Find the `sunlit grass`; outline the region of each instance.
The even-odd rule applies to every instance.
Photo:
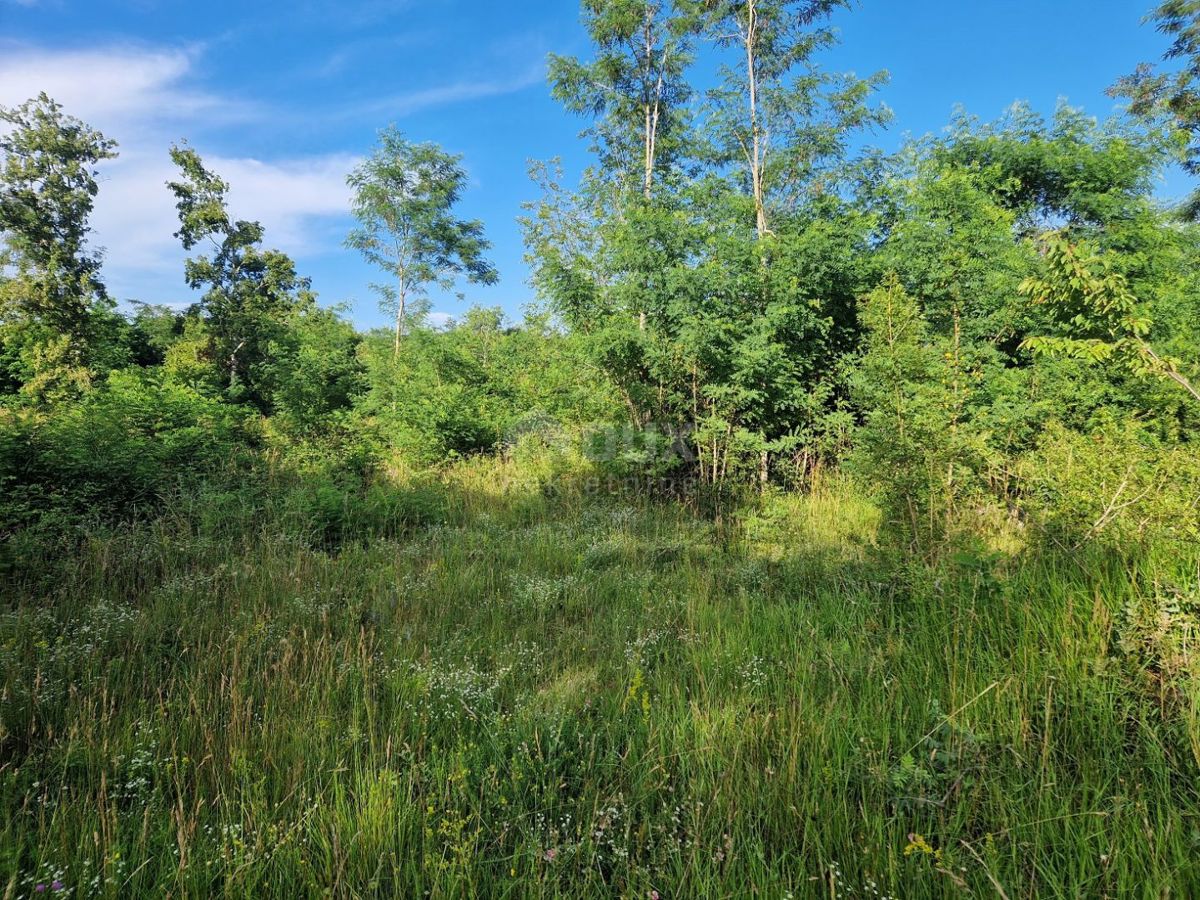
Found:
[[[93,537],[68,558],[30,558],[10,577],[0,629],[0,867],[2,896],[153,896],[588,896],[667,897],[1188,896],[1200,891],[1200,765],[1195,691],[1167,694],[1140,683],[1115,648],[1115,622],[1151,579],[1116,558],[1011,556],[930,566],[882,561],[874,549],[877,513],[836,482],[809,497],[777,496],[702,518],[680,506],[546,488],[518,467],[479,462],[460,466],[439,485],[398,483],[343,502],[296,485],[180,498],[161,519]]]

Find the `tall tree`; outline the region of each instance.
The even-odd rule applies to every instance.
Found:
[[[490,249],[481,221],[457,219],[453,213],[467,180],[460,156],[449,154],[433,143],[413,143],[392,126],[381,133],[374,153],[350,174],[347,181],[354,191],[353,210],[360,225],[347,237],[347,245],[360,251],[367,260],[381,268],[393,282],[376,287],[386,306],[395,310],[394,356],[398,356],[408,322],[409,302],[425,296],[431,284],[450,289],[461,276],[473,283],[492,284],[498,280],[498,272],[484,254]]]
[[[0,108],[0,155],[0,269],[9,269],[12,276],[0,282],[0,318],[19,319],[46,330],[45,339],[36,342],[40,361],[78,372],[86,369],[96,306],[108,300],[100,275],[101,255],[88,247],[89,219],[98,190],[96,164],[116,156],[116,143],[77,119],[65,114],[61,106],[44,93],[16,108]]]
[[[769,476],[771,456],[796,448],[831,393],[817,382],[833,369],[833,349],[842,337],[840,323],[853,318],[853,299],[861,287],[850,259],[864,229],[843,215],[835,191],[822,201],[805,188],[842,163],[849,132],[884,117],[867,105],[874,81],[823,75],[812,57],[833,39],[827,29],[811,29],[838,4],[788,2],[602,3],[585,0],[585,18],[596,47],[594,63],[555,59],[551,73],[556,95],[574,112],[595,116],[594,147],[599,164],[585,173],[579,192],[568,193],[547,177],[545,199],[525,222],[537,284],[573,328],[585,335],[591,358],[612,380],[636,425],[687,431],[696,445],[695,474],[716,481],[745,469],[749,457],[761,481]],[[697,140],[687,79],[692,43],[705,34],[740,46],[739,64],[725,68],[723,84],[702,110],[711,141]]]
[[[869,95],[887,78],[884,72],[865,79],[822,72],[815,64],[814,55],[837,42],[834,33],[825,23],[836,9],[850,7],[850,0],[708,0],[709,30],[720,45],[736,48],[738,63],[723,68],[721,85],[710,93],[710,123],[717,160],[743,170],[754,206],[756,229],[760,237],[770,232],[773,211],[794,206],[800,189],[818,175],[822,162],[841,159],[848,132],[888,120],[887,108],[869,106]]]
[[[1147,18],[1155,22],[1159,31],[1174,40],[1163,58],[1167,61],[1182,63],[1182,68],[1173,72],[1156,71],[1151,64],[1141,64],[1135,73],[1120,80],[1110,91],[1112,95],[1130,100],[1130,112],[1139,118],[1153,120],[1165,117],[1172,122],[1187,143],[1183,153],[1183,166],[1192,175],[1200,175],[1200,0],[1165,0]],[[1192,195],[1182,211],[1185,217],[1193,221],[1200,220],[1200,189]]]
[[[685,144],[687,123],[686,104],[693,92],[684,75],[693,58],[692,47],[699,21],[697,4],[688,0],[583,0],[584,24],[595,47],[595,58],[589,62],[553,54],[550,59],[550,79],[554,96],[571,112],[592,117],[596,121],[591,131],[602,166],[625,184],[637,183],[645,199],[650,200],[661,169],[676,159]]]
[[[311,302],[310,281],[297,275],[293,260],[281,251],[261,248],[264,230],[259,222],[232,219],[227,206],[228,183],[206,168],[197,151],[185,146],[171,147],[170,156],[181,171],[181,180],[167,183],[176,198],[181,226],[176,234],[187,251],[206,241],[212,244],[212,256],[194,256],[185,262],[185,277],[190,288],[204,290],[201,305],[207,316],[213,362],[223,375],[233,397],[250,400],[266,411],[271,404],[264,370],[271,343],[297,308]]]
[[[872,91],[887,78],[883,73],[865,79],[822,71],[817,56],[837,41],[828,20],[836,10],[851,6],[849,0],[707,0],[706,34],[733,56],[720,70],[719,84],[707,93],[704,116],[713,175],[710,192],[703,199],[707,244],[699,253],[704,276],[699,285],[704,311],[720,311],[721,343],[705,337],[710,328],[693,329],[701,422],[714,437],[710,458],[721,456],[720,470],[724,478],[730,449],[747,460],[754,455],[760,483],[769,479],[773,458],[811,459],[808,446],[836,395],[833,380],[837,354],[855,325],[853,298],[862,288],[852,259],[863,228],[843,205],[837,183],[844,177],[849,140],[854,132],[888,120],[888,109],[871,104]]]
[[[663,307],[655,285],[670,262],[652,248],[664,246],[665,233],[679,230],[669,214],[671,178],[689,143],[688,102],[694,93],[686,77],[700,23],[700,6],[696,0],[583,0],[583,21],[594,46],[594,57],[589,63],[573,57],[551,56],[549,75],[554,96],[571,112],[594,119],[589,131],[600,167],[588,173],[586,188],[594,193],[592,201],[614,212],[605,244],[616,251],[612,256],[623,312],[637,322],[638,331],[646,332],[648,311]]]

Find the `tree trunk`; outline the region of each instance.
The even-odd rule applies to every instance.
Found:
[[[238,377],[238,355],[245,346],[246,342],[244,339],[234,349],[230,355],[229,360],[229,386],[231,390],[236,385]]]
[[[747,24],[744,38],[747,60],[747,76],[750,124],[752,143],[750,163],[751,183],[756,215],[756,229],[760,238],[769,232],[765,206],[763,182],[763,159],[764,155],[763,136],[760,127],[758,105],[758,90],[756,66],[757,31],[757,0],[747,0]]]
[[[654,96],[645,95],[643,108],[644,116],[644,152],[643,195],[646,202],[650,202],[653,192],[653,184],[656,155],[657,130],[660,111],[659,106],[664,77],[660,71]],[[654,23],[653,18],[655,10],[652,4],[647,4],[643,26],[644,56],[643,90],[652,77],[654,55]],[[640,332],[646,332],[646,313],[644,309],[639,311],[638,326]]]
[[[402,339],[404,335],[404,331],[406,311],[406,286],[402,278],[399,284],[397,298],[397,315],[395,329],[394,359],[398,358]]]

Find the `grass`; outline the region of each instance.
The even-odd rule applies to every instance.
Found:
[[[440,484],[389,484],[352,503],[327,486],[182,495],[160,519],[97,533],[70,554],[29,555],[7,578],[0,632],[0,897],[393,897],[1183,897],[1200,895],[1200,760],[1195,689],[1169,690],[1117,647],[1122,614],[1159,578],[1195,570],[1196,560],[1170,555],[1139,568],[1114,555],[979,554],[938,566],[890,561],[875,549],[876,512],[842,485],[805,497],[781,495],[705,518],[680,507],[529,485],[511,465],[464,463]]]

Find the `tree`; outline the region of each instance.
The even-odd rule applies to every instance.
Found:
[[[1150,209],[1156,174],[1170,159],[1169,147],[1160,134],[1137,129],[1119,121],[1100,122],[1062,101],[1050,122],[1026,103],[1016,103],[996,122],[982,124],[961,112],[955,116],[948,136],[932,143],[928,154],[937,166],[967,173],[1001,207],[1016,213],[1021,234],[1032,237],[1061,222],[1078,231],[1105,233],[1138,217]]]
[[[940,339],[931,331],[916,299],[907,292],[898,276],[890,272],[878,287],[861,300],[860,313],[864,331],[863,345],[850,374],[853,395],[863,414],[851,464],[867,477],[882,504],[886,525],[914,550],[931,551],[952,530],[958,503],[978,487],[977,469],[986,455],[982,430],[972,420],[968,400],[971,390],[963,376],[957,333],[952,339]]]
[[[9,127],[0,133],[0,269],[10,269],[13,276],[0,281],[0,318],[19,321],[41,333],[30,345],[42,378],[57,379],[51,372],[66,373],[68,379],[84,384],[88,379],[89,352],[97,307],[108,301],[100,276],[101,254],[88,248],[89,220],[97,193],[97,163],[116,157],[116,144],[82,122],[64,113],[62,107],[44,93],[14,109],[0,108],[0,121]]]
[[[1164,118],[1172,122],[1186,141],[1186,147],[1183,152],[1183,166],[1192,175],[1200,175],[1200,0],[1165,0],[1148,17],[1148,21],[1155,21],[1160,32],[1172,38],[1173,43],[1164,56],[1165,60],[1183,62],[1183,68],[1175,72],[1158,72],[1149,64],[1141,64],[1135,73],[1120,80],[1109,92],[1114,96],[1130,100],[1130,113],[1145,120]],[[1185,217],[1193,221],[1200,220],[1200,191],[1196,191],[1182,209]]]
[[[853,301],[867,284],[858,273],[866,230],[834,192],[814,183],[823,175],[831,185],[852,130],[884,116],[866,106],[873,82],[818,73],[813,56],[833,39],[828,30],[806,30],[840,3],[803,4],[756,0],[746,3],[587,3],[584,15],[596,47],[594,63],[556,60],[551,73],[556,95],[573,111],[594,116],[598,165],[586,171],[578,192],[567,192],[542,169],[545,197],[525,222],[536,284],[569,326],[584,335],[591,359],[610,377],[636,426],[689,433],[695,446],[693,475],[715,482],[752,469],[761,482],[769,477],[771,456],[797,449],[834,396],[828,376],[854,317]],[[710,93],[700,122],[689,111],[691,43],[706,32],[727,44],[740,43],[740,64],[725,68],[724,88]],[[711,140],[705,141],[692,127],[705,128]]]
[[[862,229],[838,197],[851,133],[887,120],[888,110],[870,106],[870,95],[886,76],[882,74],[866,79],[823,72],[816,55],[837,41],[827,22],[833,11],[850,5],[848,0],[708,0],[706,32],[721,46],[733,51],[734,62],[721,68],[719,85],[707,94],[705,118],[712,175],[705,205],[705,247],[701,252],[701,308],[722,310],[720,354],[703,353],[711,374],[698,394],[720,412],[710,418],[717,429],[725,428],[724,451],[714,444],[711,455],[726,454],[734,439],[745,455],[754,454],[760,483],[769,477],[772,456],[798,449],[836,396],[830,376],[835,370],[836,353],[854,319],[853,293],[843,289],[855,266],[844,264],[842,250],[855,244]],[[713,345],[695,329],[696,346]],[[830,234],[831,225],[843,235]]]
[[[735,48],[740,62],[723,68],[721,86],[709,92],[710,118],[714,155],[719,162],[743,171],[753,202],[757,234],[761,237],[770,231],[773,207],[787,207],[795,203],[799,189],[813,181],[823,162],[842,158],[847,133],[889,119],[887,108],[873,108],[866,103],[871,93],[887,79],[883,72],[866,79],[820,72],[813,61],[815,54],[837,42],[829,27],[813,27],[838,9],[850,6],[849,0],[708,0],[710,32],[721,45]]]
[[[182,173],[182,180],[167,184],[176,197],[181,226],[176,234],[187,251],[206,241],[214,248],[211,256],[190,257],[184,266],[188,287],[206,290],[200,303],[207,319],[213,360],[235,399],[248,399],[266,412],[271,404],[264,367],[268,361],[269,346],[298,307],[311,301],[310,282],[298,276],[292,259],[278,250],[262,250],[264,230],[259,222],[232,219],[227,209],[228,184],[204,166],[198,152],[188,147],[172,146],[170,156]]]
[[[362,341],[352,325],[341,317],[338,310],[321,308],[314,303],[307,303],[294,311],[286,327],[271,344],[268,370],[275,417],[300,434],[319,434],[337,424],[366,386],[364,367],[357,354]]]
[[[1154,323],[1138,303],[1125,278],[1114,270],[1109,260],[1085,247],[1074,247],[1061,232],[1047,236],[1045,253],[1048,267],[1046,276],[1027,279],[1019,289],[1022,295],[1051,309],[1060,326],[1060,334],[1027,338],[1023,346],[1035,353],[1079,359],[1092,363],[1106,363],[1133,376],[1161,378],[1175,383],[1200,403],[1200,391],[1180,371],[1179,361],[1158,353],[1148,342]]]
[[[583,0],[585,26],[596,48],[595,59],[588,64],[572,57],[551,56],[549,73],[553,94],[570,112],[591,117],[596,121],[591,131],[603,168],[625,187],[637,183],[645,200],[650,200],[661,168],[674,161],[686,145],[687,127],[686,105],[693,92],[685,77],[692,58],[692,44],[699,20],[697,4],[683,0]]]
[[[572,57],[551,56],[549,74],[553,95],[571,112],[592,117],[591,134],[601,167],[588,173],[588,189],[603,191],[602,205],[612,209],[614,224],[605,243],[622,246],[612,260],[629,315],[636,319],[639,331],[646,331],[648,311],[656,307],[655,276],[674,260],[664,260],[662,254],[642,250],[664,246],[664,232],[677,230],[669,213],[671,180],[689,142],[689,112],[686,105],[694,93],[685,76],[693,58],[692,47],[700,23],[698,3],[687,0],[583,0],[584,23],[595,47],[595,57],[589,64]]]
[[[483,256],[490,247],[481,222],[457,219],[453,214],[467,180],[460,156],[449,154],[433,143],[411,143],[394,126],[382,131],[374,153],[351,173],[347,181],[354,191],[353,210],[360,225],[347,237],[347,244],[389,275],[393,283],[376,287],[385,304],[396,312],[393,356],[398,356],[408,322],[409,300],[424,297],[430,285],[450,288],[460,276],[473,283],[492,284],[499,280],[495,267]]]

